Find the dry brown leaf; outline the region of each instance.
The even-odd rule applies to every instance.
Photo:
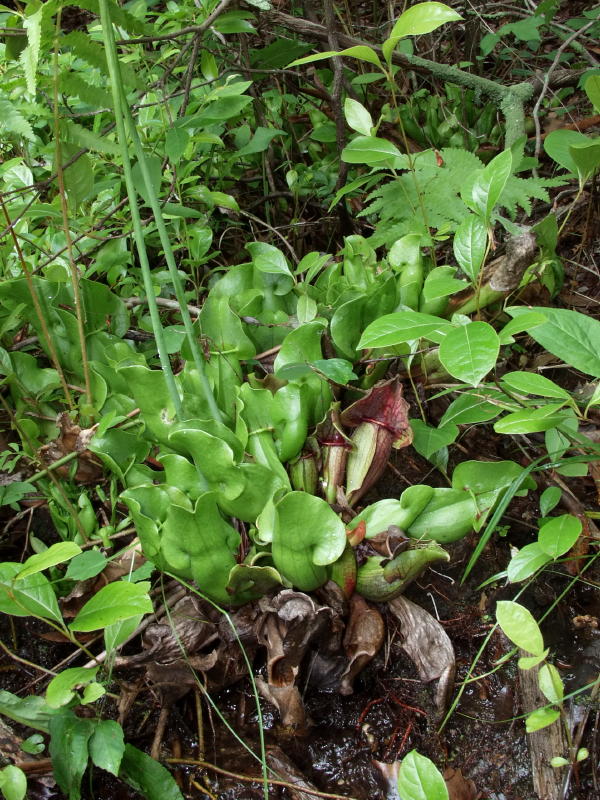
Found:
[[[379,650],[383,642],[385,633],[384,622],[379,612],[368,604],[361,596],[354,594],[350,601],[350,616],[344,637],[344,648],[349,661],[340,684],[340,694],[347,695],[353,693],[353,680],[373,658]]]
[[[47,466],[59,459],[74,452],[78,452],[75,480],[80,483],[97,483],[101,478],[103,473],[101,461],[88,449],[89,443],[95,432],[95,428],[83,429],[72,421],[68,413],[64,412],[57,418],[57,424],[59,428],[59,437],[40,448],[39,456],[42,463]],[[71,472],[71,464],[66,464],[55,471],[63,477],[68,477]]]
[[[453,687],[455,671],[455,655],[451,641],[439,622],[421,607],[401,595],[389,602],[389,608],[401,624],[402,647],[414,663],[422,681],[427,682],[438,680],[435,698],[436,705],[439,715],[443,715],[448,699]]]
[[[473,781],[464,777],[460,769],[456,769],[449,767],[444,771],[443,775],[449,795],[449,800],[478,800],[481,796],[481,792],[478,792]]]

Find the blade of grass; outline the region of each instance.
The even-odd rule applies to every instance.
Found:
[[[145,153],[132,115],[125,94],[122,81],[117,80],[115,86],[119,94],[119,103],[128,132],[132,140],[135,153],[145,185],[146,192],[154,217],[184,326],[193,361],[198,374],[204,398],[214,420],[222,421],[222,417],[204,369],[204,360],[199,348],[197,338],[187,306],[184,289],[177,267],[159,201],[152,183]],[[108,4],[103,0],[101,4],[103,33],[108,56],[117,75],[119,67],[113,28],[110,19]]]
[[[157,347],[160,362],[170,396],[176,411],[177,418],[181,419],[182,411],[181,400],[170,363],[155,295],[149,263],[133,179],[122,106],[122,84],[120,71],[112,29],[112,24],[107,0],[100,0],[99,9],[114,107],[118,141],[121,149],[123,169],[133,228],[152,327]]]

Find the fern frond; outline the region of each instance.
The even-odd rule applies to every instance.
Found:
[[[34,96],[36,89],[37,68],[39,59],[41,38],[42,22],[44,8],[42,5],[36,12],[24,17],[23,25],[27,33],[27,45],[22,51],[19,56],[19,60],[23,68],[28,92]]]
[[[515,218],[518,207],[522,208],[527,214],[531,213],[532,207],[531,198],[549,202],[548,188],[563,185],[566,180],[559,178],[521,178],[514,176],[510,176],[500,199],[499,205],[507,210],[511,220]]]
[[[99,44],[91,40],[88,35],[80,31],[72,31],[61,38],[61,47],[66,46],[71,48],[76,56],[84,61],[91,66],[97,69],[104,75],[108,76],[108,70],[104,48]],[[126,85],[138,88],[142,87],[141,81],[137,76],[132,67],[120,61],[120,67],[123,80]]]
[[[117,144],[107,137],[101,137],[79,124],[67,119],[61,121],[61,133],[66,141],[95,152],[102,154],[118,155],[120,150]]]
[[[31,141],[35,139],[33,130],[29,122],[9,100],[4,99],[0,99],[0,131],[21,136]]]
[[[118,26],[129,33],[135,35],[142,35],[148,31],[149,27],[143,22],[121,7],[118,3],[112,0],[109,2],[110,10],[110,15],[113,22]],[[97,16],[100,16],[98,0],[77,0],[77,5],[93,13]]]
[[[60,91],[70,98],[74,96],[79,97],[82,102],[91,105],[97,109],[106,108],[112,108],[112,98],[110,92],[92,84],[85,80],[78,74],[74,72],[65,70],[60,74]]]

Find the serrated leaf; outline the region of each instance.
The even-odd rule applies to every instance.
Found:
[[[28,93],[35,95],[36,89],[36,76],[40,50],[41,32],[42,20],[44,7],[40,6],[33,14],[26,15],[23,20],[23,26],[26,31],[28,44],[20,54],[19,59],[24,70]]]
[[[0,99],[0,132],[21,136],[32,142],[35,138],[33,130],[29,122],[11,102],[5,99]]]

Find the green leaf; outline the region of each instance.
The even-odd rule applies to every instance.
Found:
[[[70,800],[79,800],[81,780],[88,764],[88,742],[94,730],[94,724],[92,720],[77,717],[71,710],[64,710],[60,713],[52,717],[49,724],[50,740],[49,750],[55,779],[61,789]]]
[[[576,161],[573,157],[571,147],[579,145],[587,146],[592,140],[584,134],[577,131],[562,128],[550,132],[544,139],[544,148],[547,154],[558,164],[574,174],[579,176],[579,169]]]
[[[381,62],[377,54],[372,48],[362,45],[357,45],[341,51],[328,51],[318,54],[306,56],[295,60],[287,65],[288,68],[308,63],[313,63],[325,59],[337,56],[346,56],[355,58],[375,65],[382,69]]]
[[[77,158],[77,160],[65,169],[63,174],[65,187],[70,206],[73,210],[77,210],[82,203],[92,195],[94,187],[94,176],[92,162],[88,155],[84,154]],[[62,154],[63,162],[67,161],[79,150],[78,146],[68,143],[62,143]]]
[[[286,275],[291,276],[291,272],[287,260],[281,251],[277,248],[267,243],[261,242],[251,242],[246,245],[246,248],[250,254],[254,264],[258,270],[265,273]]]
[[[443,777],[435,765],[431,760],[420,754],[416,750],[412,750],[401,762],[398,778],[398,793],[402,800],[448,800],[448,791]],[[422,5],[437,5],[428,3]]]
[[[119,777],[137,791],[144,795],[148,800],[184,800],[183,796],[170,773],[158,762],[142,751],[129,744],[126,744],[120,766]]]
[[[105,648],[107,652],[111,652],[128,639],[135,631],[143,618],[143,614],[138,614],[106,626],[104,630],[104,634]]]
[[[454,377],[467,383],[477,386],[481,381],[495,365],[499,352],[499,339],[494,329],[487,323],[480,321],[475,321],[451,330],[441,343],[439,353],[440,360],[445,369]]]
[[[287,136],[287,133],[283,130],[275,128],[268,128],[259,126],[255,130],[249,142],[237,151],[237,156],[241,156],[250,155],[263,152],[267,149],[272,140],[278,136]]]
[[[76,667],[63,670],[50,681],[46,690],[46,701],[49,707],[57,709],[69,703],[75,695],[75,687],[87,684],[94,681],[99,667],[90,668],[82,667]]]
[[[503,377],[501,382],[517,392],[525,394],[530,394],[545,397],[571,400],[570,394],[552,381],[541,375],[535,373],[519,371],[506,373]]]
[[[399,39],[406,36],[420,35],[429,33],[448,22],[463,19],[458,13],[445,4],[438,2],[423,2],[412,6],[402,13],[394,25],[390,34],[390,39]]]
[[[560,704],[564,696],[564,688],[562,680],[557,669],[553,664],[547,663],[540,668],[538,675],[538,680],[540,689],[548,701],[555,704]]]
[[[518,647],[534,655],[539,655],[544,649],[542,634],[536,621],[531,614],[524,606],[512,601],[498,601],[496,609],[496,617],[498,623],[507,637]]]
[[[31,615],[52,620],[62,625],[62,616],[54,592],[50,583],[44,575],[40,573],[26,577],[15,584],[14,580],[22,567],[20,563],[4,562],[0,564],[0,612],[22,617]]]
[[[453,241],[453,249],[456,260],[463,271],[474,283],[478,275],[486,252],[488,234],[486,227],[480,217],[474,214],[469,214],[460,224],[456,230]]]
[[[391,159],[399,159],[401,163],[405,161],[408,167],[408,161],[393,143],[388,140],[373,136],[357,136],[342,150],[341,159],[347,163],[357,164],[378,165]]]
[[[92,549],[81,553],[72,559],[65,574],[65,578],[78,581],[84,580],[96,576],[105,568],[108,563],[108,559],[98,550]]]
[[[359,102],[349,97],[345,99],[344,108],[344,114],[348,125],[357,132],[367,137],[371,136],[371,130],[373,127],[373,122],[370,112]]]
[[[42,20],[44,8],[41,4],[38,9],[32,13],[26,13],[22,23],[27,33],[27,46],[21,53],[19,58],[24,70],[28,92],[32,95],[35,95],[36,89],[36,75],[40,50]]]
[[[590,101],[594,107],[596,113],[600,113],[600,75],[596,74],[594,75],[590,75],[585,82],[583,87]]]
[[[3,137],[7,134],[15,134],[31,141],[34,141],[35,137],[33,130],[29,122],[13,104],[5,98],[0,98],[0,131]]]
[[[337,560],[345,549],[346,539],[344,524],[326,502],[320,498],[297,491],[286,494],[276,505],[272,540],[272,552],[274,564],[279,572],[296,587],[304,591],[312,591],[326,582],[328,575],[327,566]]]
[[[0,770],[0,790],[5,800],[23,800],[27,792],[27,778],[24,772],[19,768],[10,764]]]
[[[549,653],[549,648],[546,648],[542,653],[535,656],[526,657],[522,655],[518,660],[518,665],[519,669],[526,670],[532,669],[546,659]]]
[[[455,424],[440,425],[438,428],[430,426],[418,419],[410,420],[410,424],[414,435],[412,445],[419,454],[428,459],[436,452],[442,448],[454,442],[458,436],[459,430]]]
[[[519,550],[516,554],[512,556],[507,568],[507,574],[508,580],[512,583],[523,581],[531,576],[550,562],[551,558],[540,546],[539,542],[532,542]]]
[[[560,716],[560,710],[553,708],[540,708],[535,710],[526,717],[526,732],[531,733],[549,726],[555,722]]]
[[[486,422],[499,415],[504,410],[502,406],[491,401],[496,398],[500,401],[501,393],[493,389],[483,388],[461,394],[450,404],[440,421],[440,426],[446,425],[450,423],[460,425]]]
[[[557,486],[551,486],[545,489],[540,498],[540,512],[542,517],[546,517],[556,506],[560,501],[562,494],[562,490]]]
[[[170,127],[167,132],[165,138],[165,153],[169,159],[173,164],[177,164],[183,155],[190,140],[190,136],[187,130],[182,127]]]
[[[134,584],[124,581],[116,581],[101,588],[83,607],[69,627],[73,631],[87,632],[100,629],[120,620],[128,618],[138,614],[151,613],[153,609],[151,600],[148,595],[149,582],[142,582]]]
[[[33,555],[24,562],[23,567],[16,576],[14,580],[21,580],[29,575],[33,575],[51,567],[69,560],[78,555],[82,552],[80,546],[73,542],[60,542],[51,546],[42,553]]]
[[[18,723],[44,732],[48,732],[50,719],[57,712],[47,705],[42,697],[34,695],[21,698],[7,691],[0,690],[0,714],[1,714]]]
[[[358,344],[356,349],[387,347],[422,338],[426,338],[437,342],[443,339],[454,328],[449,321],[428,314],[407,310],[384,315],[367,326]]]
[[[413,538],[419,538],[432,539],[443,544],[456,541],[469,533],[473,528],[478,512],[477,504],[468,492],[453,488],[434,488],[429,502],[413,522],[406,529],[408,534]]]
[[[556,427],[565,421],[568,412],[564,411],[562,404],[548,404],[538,408],[526,408],[520,411],[510,413],[494,424],[494,429],[497,433],[508,434],[516,434],[540,432]]]
[[[498,203],[512,171],[512,154],[511,150],[505,150],[492,159],[476,179],[471,191],[471,198],[474,205],[482,216],[486,225],[490,223],[492,212]]]
[[[543,524],[538,535],[538,542],[543,551],[554,560],[566,553],[575,545],[582,531],[582,522],[576,517],[569,514],[565,514],[554,518]]]
[[[579,177],[581,182],[585,181],[593,175],[600,166],[600,141],[596,140],[589,140],[586,144],[582,144],[571,145],[569,149],[571,156],[577,167]]]
[[[94,764],[116,776],[118,776],[121,763],[125,748],[123,731],[121,725],[111,720],[99,720],[96,725],[94,732],[89,741],[89,753]]]
[[[530,330],[545,322],[547,318],[542,314],[534,312],[528,312],[513,319],[505,325],[499,333],[499,336],[501,345],[510,344],[514,342],[514,335],[521,332]]]

